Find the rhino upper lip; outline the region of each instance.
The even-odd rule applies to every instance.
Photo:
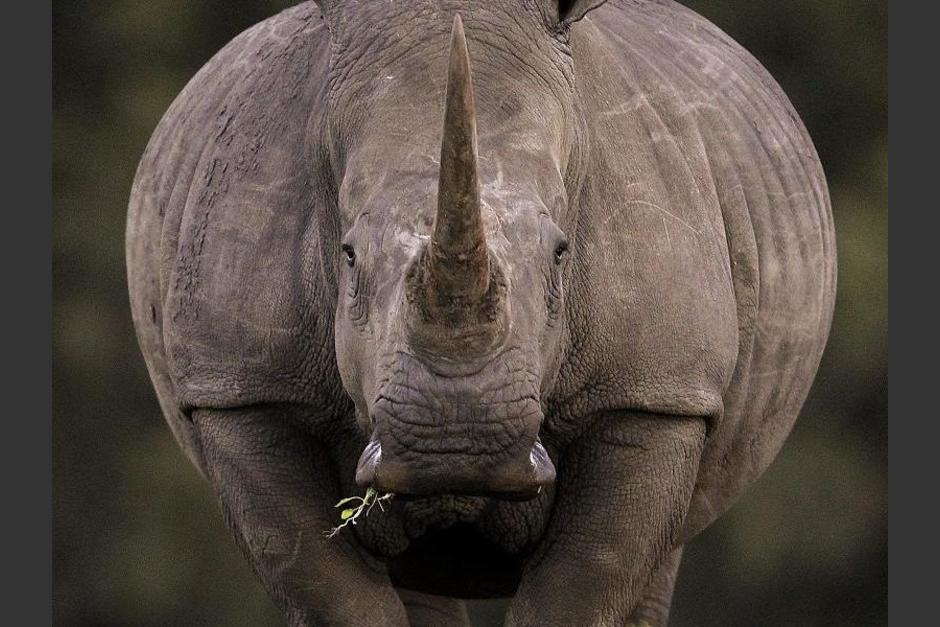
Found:
[[[541,409],[537,404],[537,399],[530,394],[516,399],[486,403],[487,407],[502,406],[523,405],[522,410],[501,415],[497,412],[482,412],[475,418],[469,416],[440,420],[442,412],[440,408],[414,402],[402,402],[386,397],[382,397],[383,402],[376,405],[376,411],[370,414],[375,438],[375,428],[382,424],[394,431],[404,429],[416,430],[428,437],[432,437],[436,434],[448,433],[453,436],[460,431],[473,428],[490,430],[497,429],[504,431],[520,433],[527,431],[526,424],[537,415],[541,423]],[[504,442],[499,451],[512,445],[508,442]],[[504,435],[496,438],[501,441],[505,439]],[[463,450],[454,450],[453,453],[459,453]],[[510,440],[515,440],[515,436],[510,436]],[[421,420],[422,415],[426,420]]]

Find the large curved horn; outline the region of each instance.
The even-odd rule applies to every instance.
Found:
[[[466,301],[481,298],[487,293],[489,277],[489,255],[482,218],[477,167],[477,139],[474,101],[467,44],[461,18],[458,13],[453,22],[446,94],[444,125],[441,152],[437,210],[430,246],[430,271],[436,300],[459,298]]]

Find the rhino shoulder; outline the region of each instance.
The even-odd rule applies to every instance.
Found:
[[[727,509],[777,454],[807,396],[827,338],[835,298],[835,248],[830,203],[824,174],[811,139],[785,93],[755,58],[709,21],[674,2],[620,2],[609,3],[588,16],[574,45],[591,136],[592,172],[586,183],[583,223],[588,224],[591,269],[583,274],[581,302],[596,304],[578,309],[581,346],[595,346],[593,377],[607,390],[605,403],[646,404],[646,398],[632,399],[647,379],[666,382],[679,399],[705,382],[720,411],[719,427],[710,433],[688,526],[693,535]],[[702,365],[718,363],[721,376],[702,379]]]
[[[329,49],[327,32],[313,3],[304,3],[262,22],[239,35],[205,65],[178,96],[158,126],[140,164],[132,193],[128,230],[128,257],[135,311],[161,321],[167,371],[179,406],[232,406],[264,402],[330,402],[322,383],[338,379],[333,365],[331,277],[323,261],[323,223],[332,220],[328,212],[329,185],[317,142],[326,82]],[[134,289],[149,280],[154,289]]]

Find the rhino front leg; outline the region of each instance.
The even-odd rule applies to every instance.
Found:
[[[626,627],[666,627],[682,554],[683,547],[680,546],[672,550],[656,571],[650,583],[647,587],[638,606],[634,610]]]
[[[292,627],[319,625],[408,625],[405,610],[382,567],[369,561],[346,532],[330,539],[323,533],[335,525],[336,477],[327,451],[293,422],[290,409],[269,408],[195,412],[194,421],[205,459],[207,475],[220,500],[225,518],[237,541],[273,598],[282,606]]]
[[[465,602],[459,599],[426,594],[404,589],[399,589],[398,594],[404,604],[411,627],[470,627],[471,623]]]
[[[623,627],[641,601],[655,571],[669,555],[682,528],[694,486],[705,436],[705,421],[701,418],[653,415],[633,412],[617,412],[604,415],[559,461],[555,509],[545,538],[527,568],[507,616],[507,626],[546,626],[581,625]]]

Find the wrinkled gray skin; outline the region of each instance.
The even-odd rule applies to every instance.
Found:
[[[682,546],[723,513],[776,456],[807,394],[829,332],[835,288],[835,251],[827,187],[811,141],[783,92],[753,58],[706,20],[670,1],[531,0],[371,2],[334,0],[294,7],[242,33],[203,68],[171,106],[143,156],[131,196],[127,243],[131,300],[139,339],[165,415],[184,450],[217,491],[227,521],[253,567],[294,625],[459,625],[467,619],[460,598],[509,597],[508,625],[664,625]],[[387,512],[373,514],[331,540],[322,533],[338,523],[334,502],[369,485],[398,493]],[[445,90],[457,99],[445,133]]]

